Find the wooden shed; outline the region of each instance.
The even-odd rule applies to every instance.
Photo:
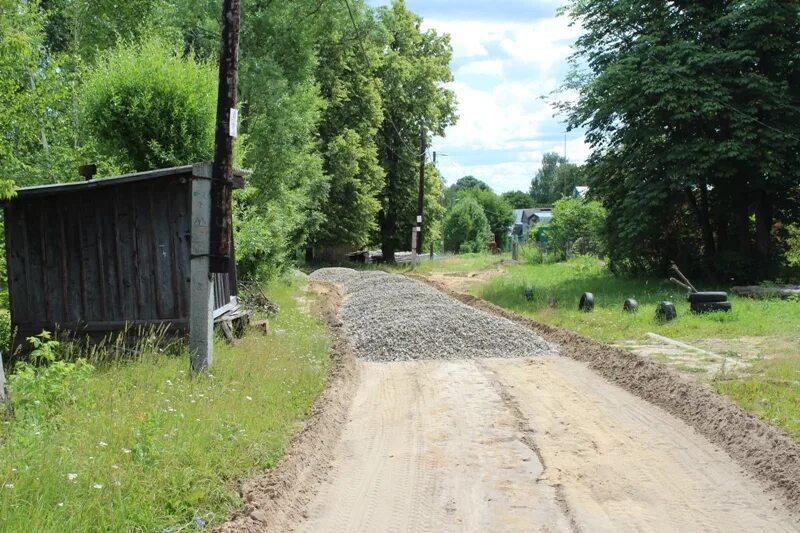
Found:
[[[102,334],[121,330],[128,326],[168,325],[176,330],[187,330],[189,325],[193,222],[192,218],[193,194],[197,195],[196,180],[210,180],[210,164],[199,164],[114,177],[18,189],[16,197],[4,204],[6,250],[12,327],[15,331],[15,347],[27,337],[45,330],[67,330],[80,333]],[[237,291],[236,267],[234,263],[228,274],[214,274],[214,318],[235,307]],[[243,172],[235,172],[235,189],[244,186]]]

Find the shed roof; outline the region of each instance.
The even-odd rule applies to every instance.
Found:
[[[193,174],[194,165],[186,165],[184,166],[167,168],[110,177],[79,181],[26,187],[16,189],[16,196],[8,201],[49,196],[74,192],[81,192],[106,187],[141,181],[154,180],[167,177],[184,175],[190,178]],[[233,187],[236,189],[244,187],[244,178],[250,173],[240,169],[235,169]]]

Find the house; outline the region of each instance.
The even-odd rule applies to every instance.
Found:
[[[518,209],[514,210],[514,225],[511,232],[512,235],[517,237],[520,242],[524,242],[528,240],[528,235],[531,228],[539,223],[546,225],[550,223],[552,219],[552,208],[547,207],[538,208]]]
[[[210,205],[202,191],[208,191],[211,177],[210,163],[199,164],[77,182],[21,188],[3,207],[11,318],[15,346],[19,346],[27,336],[58,330],[99,336],[133,327],[163,325],[176,332],[187,332],[190,322],[190,298],[195,280],[199,278],[193,265],[197,254],[191,237],[208,237],[207,221],[195,211],[198,199]],[[227,273],[199,276],[214,286],[209,291],[209,307],[215,320],[238,311],[236,263],[232,260]],[[244,172],[235,171],[233,188],[244,186]]]

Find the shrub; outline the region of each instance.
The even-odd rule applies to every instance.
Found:
[[[789,266],[795,267],[800,266],[800,226],[791,225],[787,227],[788,238],[786,240],[787,249],[786,254],[786,261]]]
[[[445,250],[461,253],[478,252],[486,249],[486,245],[491,236],[491,232],[487,218],[481,205],[471,196],[466,196],[459,199],[445,217],[443,227],[444,246]]]
[[[61,404],[74,402],[81,392],[79,385],[94,371],[94,367],[83,359],[79,359],[75,362],[67,362],[60,359],[58,352],[61,343],[52,339],[48,332],[44,331],[41,334],[27,339],[34,348],[30,355],[31,363],[22,361],[17,362],[14,373],[8,378],[8,387],[17,415],[22,418],[38,420],[46,419],[49,411]]]
[[[169,44],[158,38],[152,38],[135,45],[124,43],[102,56],[94,69],[87,76],[84,94],[84,123],[96,139],[99,149],[107,155],[125,160],[137,171],[187,164],[197,161],[212,159],[216,104],[215,69],[212,64],[197,62],[193,56],[182,57],[182,46]]]
[[[570,253],[604,255],[606,249],[603,231],[606,215],[604,207],[598,201],[588,201],[578,198],[564,198],[554,203],[553,211],[553,219],[547,230],[548,247],[564,258]]]

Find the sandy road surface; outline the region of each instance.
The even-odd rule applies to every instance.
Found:
[[[758,483],[744,475],[734,462],[680,420],[596,376],[582,364],[559,356],[524,359],[495,359],[385,363],[360,363],[362,378],[330,470],[307,509],[300,531],[344,532],[509,531],[799,531],[800,527],[785,511],[778,509]]]

